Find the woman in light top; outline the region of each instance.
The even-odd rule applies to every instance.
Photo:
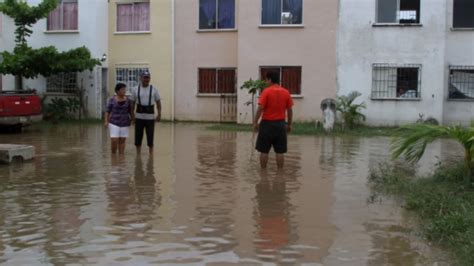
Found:
[[[111,140],[111,150],[114,155],[118,149],[119,154],[124,154],[125,148],[125,143],[126,139],[129,135],[129,129],[133,118],[132,105],[130,99],[126,95],[126,85],[122,83],[118,83],[115,88],[116,95],[111,98],[108,102],[107,106],[107,110],[105,114],[105,127],[109,128]]]

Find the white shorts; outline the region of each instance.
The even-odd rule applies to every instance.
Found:
[[[129,134],[129,127],[119,127],[115,125],[109,123],[109,127],[110,137],[113,138],[128,138]]]

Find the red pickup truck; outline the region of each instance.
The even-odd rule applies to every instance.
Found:
[[[23,91],[0,91],[0,126],[7,127],[20,127],[31,124],[33,122],[42,120],[41,99],[38,94],[37,96],[36,91],[27,90]]]

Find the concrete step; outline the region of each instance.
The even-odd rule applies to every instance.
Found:
[[[33,159],[33,158],[35,154],[35,150],[33,146],[26,145],[4,144],[0,144],[0,162],[5,163],[11,163],[14,161],[25,161]]]

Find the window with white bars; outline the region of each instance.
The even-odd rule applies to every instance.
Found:
[[[448,95],[449,99],[474,99],[474,66],[450,66],[449,73],[449,88],[448,86],[449,93]]]
[[[138,86],[138,85],[140,81],[140,73],[144,72],[149,70],[148,66],[116,66],[116,84],[119,83],[123,83],[127,85],[126,90],[127,90],[127,94],[131,94],[133,88]]]
[[[421,65],[415,64],[398,65],[384,64],[373,64],[372,85],[372,99],[420,99],[421,75]]]
[[[77,92],[77,73],[75,72],[72,72],[68,73],[60,73],[46,78],[46,92],[49,93],[56,93],[73,94]]]

